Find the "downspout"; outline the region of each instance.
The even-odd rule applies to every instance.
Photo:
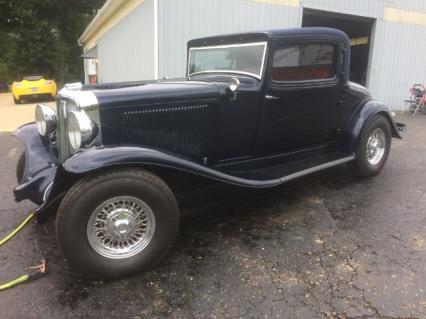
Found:
[[[154,78],[157,79],[159,78],[159,35],[158,28],[159,30],[158,22],[159,24],[159,19],[158,14],[159,16],[159,10],[158,5],[159,0],[153,0],[154,19]]]

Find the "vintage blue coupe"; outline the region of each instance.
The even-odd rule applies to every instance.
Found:
[[[14,133],[26,146],[17,166],[18,185],[14,192],[17,201],[29,199],[38,205],[37,216],[42,217],[57,205],[56,228],[58,244],[71,265],[89,276],[105,278],[117,278],[149,269],[164,255],[175,240],[179,223],[179,209],[175,194],[179,187],[174,176],[190,182],[194,177],[253,188],[272,187],[301,176],[347,162],[356,174],[366,177],[378,174],[385,164],[390,150],[392,137],[400,138],[398,131],[403,125],[394,122],[388,107],[373,99],[367,89],[349,81],[350,42],[346,34],[337,30],[322,28],[299,28],[218,36],[188,41],[187,72],[185,79],[91,85],[68,85],[58,93],[56,111],[40,103],[36,109],[36,122],[20,128]]]

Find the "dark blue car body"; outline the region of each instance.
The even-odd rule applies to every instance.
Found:
[[[17,200],[29,199],[39,205],[39,213],[61,198],[75,181],[86,174],[115,166],[137,166],[153,169],[159,174],[163,172],[196,175],[209,179],[245,187],[262,188],[275,186],[294,178],[353,160],[357,149],[362,129],[368,121],[378,114],[384,115],[391,125],[393,137],[400,138],[397,126],[388,107],[374,100],[365,88],[349,81],[350,41],[344,33],[338,30],[321,28],[302,28],[229,35],[198,39],[188,42],[188,48],[261,41],[268,42],[263,76],[259,79],[244,75],[221,73],[196,75],[179,80],[172,80],[86,85],[80,90],[93,92],[99,103],[99,130],[93,143],[69,154],[61,151],[59,131],[54,138],[43,138],[38,134],[34,123],[19,128],[14,134],[26,145],[26,169],[22,180],[14,191]],[[330,79],[277,83],[270,78],[274,49],[285,44],[304,43],[319,41],[332,44],[336,49],[336,75]],[[229,88],[230,78],[239,78],[240,85],[235,95]]]

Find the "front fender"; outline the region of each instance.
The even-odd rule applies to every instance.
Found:
[[[344,134],[344,145],[347,145],[345,151],[349,151],[351,153],[355,153],[359,146],[362,131],[366,124],[372,120],[375,116],[380,114],[384,116],[388,120],[391,127],[392,133],[392,137],[401,139],[402,138],[399,132],[400,128],[398,127],[406,127],[403,124],[397,123],[393,120],[393,116],[388,107],[377,101],[371,100],[366,102],[359,105],[355,110],[345,126],[347,128]]]
[[[57,162],[58,158],[56,145],[49,142],[49,140],[40,136],[34,123],[30,123],[19,128],[12,134],[16,137],[24,144],[26,160],[25,163],[25,168],[22,180],[19,185],[15,187],[14,191],[15,199],[18,202],[25,199],[29,199],[38,205],[43,205],[47,203],[49,195],[52,189],[54,180],[58,169]]]
[[[158,150],[140,147],[115,147],[111,148],[95,148],[85,149],[78,152],[63,162],[63,168],[67,173],[76,174],[84,174],[108,167],[131,165],[142,166],[155,166],[169,168],[190,173],[211,179],[235,185],[247,187],[262,188],[275,186],[281,183],[280,179],[274,180],[262,181],[245,179],[224,173],[219,171],[172,154],[162,152]]]

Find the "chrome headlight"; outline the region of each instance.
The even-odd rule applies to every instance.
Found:
[[[70,143],[73,148],[77,150],[82,146],[89,144],[93,139],[96,133],[96,126],[88,116],[84,110],[79,111],[73,111],[69,113],[67,121],[68,137]]]
[[[46,105],[42,104],[37,104],[35,112],[36,124],[38,131],[40,135],[45,136],[50,133],[51,133],[56,130],[57,122],[57,118],[56,113],[53,109]]]

